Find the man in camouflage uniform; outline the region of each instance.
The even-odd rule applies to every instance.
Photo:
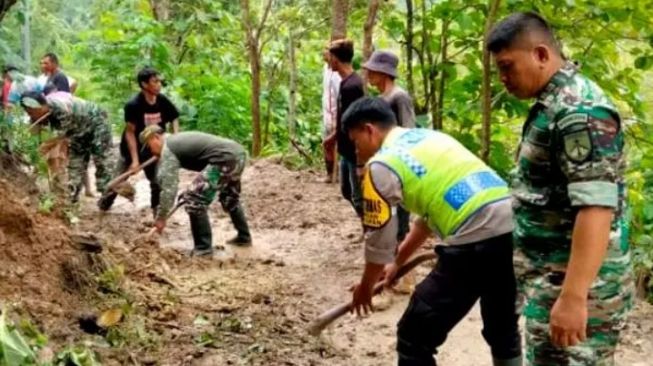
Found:
[[[162,189],[161,200],[154,226],[159,233],[163,230],[177,194],[180,168],[200,172],[187,190],[180,195],[179,200],[185,202],[185,208],[189,216],[194,243],[193,256],[209,256],[213,254],[211,228],[207,209],[217,195],[224,211],[228,212],[238,234],[226,243],[241,246],[251,245],[251,237],[244,211],[240,205],[241,177],[246,161],[246,153],[243,147],[234,141],[200,132],[180,132],[166,138],[161,127],[157,125],[149,125],[139,136],[140,142],[151,151],[153,155],[159,157],[157,179]]]
[[[625,315],[632,303],[633,289],[627,231],[623,152],[624,140],[620,118],[616,108],[596,84],[579,73],[577,67],[563,58],[560,47],[546,21],[535,13],[516,13],[499,22],[491,32],[486,47],[493,54],[502,82],[510,93],[521,99],[536,98],[523,129],[513,181],[515,219],[516,273],[527,300],[523,312],[526,319],[526,358],[530,365],[614,365],[614,354]]]
[[[62,131],[64,136],[69,139],[68,186],[69,199],[74,203],[78,201],[83,182],[90,159],[93,158],[96,169],[96,188],[99,192],[103,192],[111,178],[112,167],[111,156],[112,140],[111,131],[106,112],[95,104],[76,97],[66,98],[47,98],[39,92],[28,92],[23,94],[20,101],[22,106],[34,122],[42,120],[38,125],[48,124],[52,129]]]

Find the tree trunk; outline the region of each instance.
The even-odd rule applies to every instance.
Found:
[[[0,0],[0,20],[1,22],[5,15],[13,5],[17,3],[18,0]]]
[[[347,26],[348,4],[348,0],[332,0],[332,21],[331,40],[342,39],[346,38],[347,34]]]
[[[421,35],[422,39],[421,46],[420,63],[422,71],[422,81],[425,99],[424,112],[430,111],[432,106],[430,92],[431,94],[431,85],[434,83],[431,77],[433,66],[432,53],[431,55],[430,46],[428,40],[430,39],[426,25],[427,10],[426,9],[426,1],[423,0],[421,8],[422,12],[422,33]],[[433,125],[435,122],[433,119],[432,121]]]
[[[498,11],[500,4],[500,0],[489,0],[489,7],[485,25],[483,48],[483,68],[482,91],[482,142],[481,157],[483,161],[488,162],[490,156],[491,134],[491,66],[490,53],[486,49],[485,45]]]
[[[260,76],[261,52],[260,37],[262,33],[272,5],[272,0],[268,0],[265,6],[263,14],[260,20],[256,26],[252,23],[252,18],[249,6],[249,0],[241,0],[242,22],[246,35],[246,42],[249,61],[251,74],[251,102],[252,124],[252,156],[257,157],[261,151],[260,101],[261,87]]]
[[[434,109],[435,113],[435,119],[434,128],[439,130],[443,129],[443,118],[444,102],[447,73],[445,70],[448,60],[448,36],[449,20],[445,19],[442,24],[441,45],[440,63],[441,67],[439,83],[437,95],[437,103]]]
[[[296,103],[297,81],[297,67],[296,62],[294,36],[291,29],[289,32],[289,53],[290,69],[289,92],[289,100],[288,121],[289,135],[291,139],[294,139],[296,134],[296,126],[295,122],[296,116]]]
[[[413,10],[413,0],[406,0],[407,13],[406,32],[405,38],[406,44],[406,57],[407,79],[407,86],[409,94],[414,97],[415,95],[415,91],[413,75],[413,40],[414,36],[413,31],[413,23],[414,19]]]
[[[252,89],[251,99],[252,119],[252,156],[256,157],[260,154],[261,150],[260,112],[260,61],[258,57],[258,50],[255,48],[250,50],[250,64],[252,75],[251,85]],[[256,52],[256,56],[252,55]]]
[[[165,21],[169,20],[170,16],[170,0],[150,0],[150,3],[152,10],[154,18],[158,21]]]
[[[31,60],[31,18],[32,14],[31,7],[31,0],[23,0],[24,23],[22,27],[21,38],[23,58],[26,69],[30,70]]]
[[[367,61],[370,57],[373,51],[373,38],[374,26],[376,21],[379,5],[379,0],[369,0],[367,18],[364,24],[364,31],[363,54],[363,62]],[[368,78],[367,73],[363,73],[363,85],[365,92],[367,92]]]

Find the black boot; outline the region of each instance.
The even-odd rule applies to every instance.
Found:
[[[229,212],[232,222],[237,231],[237,236],[227,241],[228,244],[236,245],[241,246],[247,246],[252,244],[251,236],[245,215],[244,211],[239,204],[236,208]]]
[[[212,233],[208,213],[206,210],[200,210],[202,211],[189,213],[189,216],[194,244],[194,248],[191,255],[198,256],[210,255],[213,253],[212,242]]]

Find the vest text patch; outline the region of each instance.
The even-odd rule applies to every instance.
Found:
[[[381,228],[391,220],[391,208],[388,203],[378,192],[371,179],[370,169],[368,167],[363,179],[363,196],[364,202],[363,209],[364,213],[363,218],[363,223],[365,227],[376,229]]]

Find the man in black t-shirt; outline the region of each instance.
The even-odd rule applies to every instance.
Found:
[[[356,151],[353,143],[342,129],[342,116],[350,105],[358,99],[364,96],[363,82],[359,75],[354,72],[351,62],[354,54],[353,44],[352,40],[336,40],[329,46],[329,65],[333,71],[338,72],[341,78],[338,100],[336,123],[336,130],[333,134],[326,138],[323,144],[327,146],[337,142],[337,149],[341,158],[340,162],[341,190],[343,197],[350,201],[360,218],[363,212],[361,187],[357,174],[357,168],[363,166],[365,162],[358,163],[356,159]]]
[[[71,91],[68,78],[59,68],[59,60],[55,53],[48,53],[43,56],[40,63],[42,72],[46,77],[44,88],[54,89],[61,92],[66,92],[70,93]]]
[[[178,132],[179,128],[178,120],[179,112],[172,102],[164,95],[160,93],[161,89],[161,82],[160,75],[155,69],[147,67],[138,72],[137,79],[141,92],[132,98],[124,107],[124,113],[126,125],[122,135],[120,146],[120,156],[116,168],[116,176],[128,170],[136,170],[140,164],[152,156],[149,149],[144,149],[137,137],[148,125],[159,125],[165,132],[167,124],[171,124],[173,134]],[[156,163],[144,169],[145,175],[150,182],[151,194],[151,206],[155,216],[159,203],[161,190],[156,177]],[[98,202],[99,208],[104,211],[109,210],[117,195],[114,191],[109,191]]]

